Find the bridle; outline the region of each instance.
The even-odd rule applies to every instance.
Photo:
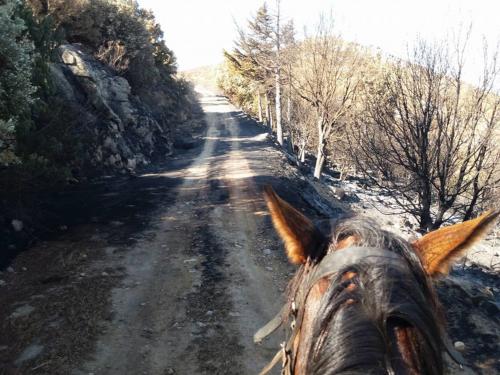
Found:
[[[290,333],[287,340],[281,343],[281,347],[270,362],[264,368],[258,375],[265,375],[281,361],[282,365],[281,375],[292,375],[294,371],[295,361],[293,350],[294,342],[301,328],[305,311],[305,303],[312,287],[323,278],[332,276],[352,266],[367,265],[382,265],[401,269],[406,272],[410,272],[408,263],[400,254],[380,248],[352,246],[338,251],[333,251],[324,256],[319,263],[304,270],[305,274],[303,282],[305,286],[299,288],[290,305],[286,304],[274,318],[256,332],[254,336],[254,342],[258,343],[271,334],[286,322],[290,322]],[[446,335],[442,339],[444,347],[452,359],[461,366],[464,362],[463,357],[454,349]]]

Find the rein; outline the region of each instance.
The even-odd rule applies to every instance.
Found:
[[[354,246],[338,251],[334,251],[325,255],[312,271],[306,274],[304,282],[306,287],[300,288],[293,300],[289,309],[287,303],[274,318],[256,332],[254,336],[254,343],[259,343],[276,330],[291,316],[291,332],[289,338],[281,344],[281,348],[258,375],[264,375],[277,365],[281,358],[282,366],[281,375],[292,375],[294,369],[293,344],[300,330],[302,324],[304,312],[305,302],[312,287],[321,279],[333,275],[350,266],[357,265],[361,263],[369,265],[378,265],[383,264],[398,268],[403,268],[408,271],[408,266],[402,256],[390,251],[381,248],[369,247],[360,247]],[[461,354],[456,351],[449,340],[447,336],[442,338],[444,347],[452,359],[461,366],[465,362]]]

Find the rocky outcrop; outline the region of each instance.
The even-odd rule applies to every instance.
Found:
[[[76,168],[78,174],[90,175],[95,173],[133,171],[135,168],[149,164],[154,158],[169,155],[173,150],[172,124],[153,113],[153,109],[132,92],[129,82],[98,61],[79,44],[68,44],[58,47],[59,62],[51,65],[52,77],[56,90],[63,100],[68,103],[68,110],[78,118],[72,130],[75,136],[85,141]]]

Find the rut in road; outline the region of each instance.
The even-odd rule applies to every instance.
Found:
[[[242,115],[221,98],[207,97],[203,101],[208,129],[202,152],[186,170],[173,173],[165,172],[164,176],[181,178],[183,182],[177,189],[175,203],[164,209],[158,208],[147,236],[136,244],[120,262],[126,266],[126,276],[121,286],[113,291],[112,305],[113,318],[106,326],[92,360],[74,373],[117,374],[253,374],[262,368],[273,355],[278,345],[275,340],[256,347],[252,341],[252,334],[278,310],[285,280],[290,268],[280,255],[263,261],[262,250],[272,245],[277,246],[258,185],[272,178],[269,160],[278,154],[265,140],[266,135],[255,127],[250,130],[242,127],[238,118]]]

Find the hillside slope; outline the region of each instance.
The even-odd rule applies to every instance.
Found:
[[[0,3],[1,34],[0,39],[0,271],[19,252],[48,233],[57,233],[60,226],[65,227],[81,214],[61,207],[58,195],[77,187],[84,190],[93,180],[114,175],[131,175],[155,163],[161,163],[178,148],[188,148],[193,146],[192,134],[202,127],[201,107],[191,84],[178,75],[175,54],[165,45],[162,29],[151,12],[140,8],[137,2],[103,0],[61,1],[28,0],[24,1],[7,0]]]

